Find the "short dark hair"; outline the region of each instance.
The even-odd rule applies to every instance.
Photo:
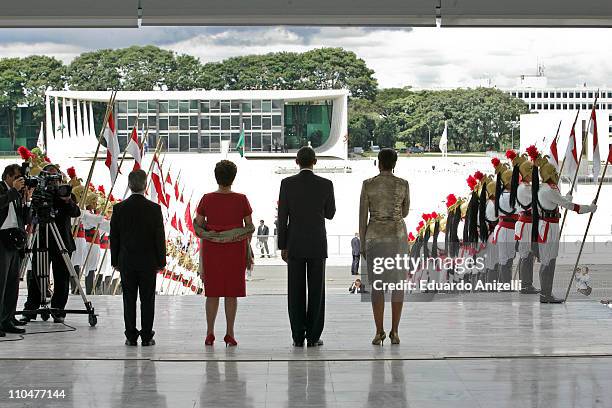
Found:
[[[237,167],[232,161],[226,160],[220,160],[216,165],[214,170],[215,178],[218,184],[225,187],[231,186],[236,176],[237,172]]]
[[[393,149],[389,148],[384,148],[380,150],[378,156],[379,166],[381,170],[389,171],[394,169],[398,158],[397,152]]]
[[[5,180],[7,177],[15,175],[16,172],[19,172],[21,175],[21,166],[17,164],[13,164],[6,166],[2,174],[2,180]]]
[[[264,220],[260,220],[260,223],[264,223]]]
[[[297,157],[296,160],[298,164],[301,168],[305,168],[310,167],[314,165],[316,161],[316,155],[314,149],[308,146],[304,146],[299,149],[297,153]]]
[[[147,175],[145,171],[141,169],[139,169],[129,173],[128,178],[128,185],[131,191],[137,193],[144,192],[146,188],[147,180]]]

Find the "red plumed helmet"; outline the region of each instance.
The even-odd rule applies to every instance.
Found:
[[[424,213],[422,214],[422,218],[424,221],[428,221],[430,218],[430,214]]]
[[[500,162],[501,163],[499,158],[496,157],[492,158],[491,162],[494,168],[498,168],[496,167],[499,166]]]
[[[102,185],[98,186],[98,187],[97,191],[103,194],[105,194],[105,190],[103,185]]]
[[[408,240],[412,242],[413,241],[415,241],[415,237],[413,233],[411,231],[408,235]]]
[[[109,200],[111,201],[115,201],[115,199],[113,195],[112,196],[112,192],[109,196]]]
[[[512,161],[516,158],[517,154],[514,150],[510,149],[508,149],[505,155],[508,160]]]
[[[446,204],[447,208],[448,208],[453,205],[457,202],[457,197],[453,194],[449,194],[446,198]]]
[[[417,232],[424,226],[424,222],[422,221],[420,221],[417,227]]]
[[[51,163],[50,159],[46,156],[44,156],[44,161],[48,163]]]
[[[67,173],[70,178],[76,178],[76,171],[74,167],[71,167],[67,169]]]
[[[432,219],[434,219],[438,217],[437,211],[436,213],[435,211],[430,214],[430,215]]]
[[[474,177],[477,181],[481,181],[484,177],[484,174],[480,171],[476,171],[474,175]]]
[[[531,145],[525,150],[532,161],[535,161],[539,154],[539,153],[536,146],[535,145]]]
[[[466,181],[467,181],[468,187],[469,185],[470,190],[473,190],[477,184],[477,180],[472,176],[469,176]]]
[[[31,158],[32,157],[32,153],[30,150],[23,146],[20,146],[17,151],[23,160],[27,160]]]

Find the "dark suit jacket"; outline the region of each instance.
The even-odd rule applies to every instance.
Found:
[[[308,170],[303,170],[296,175],[283,179],[280,188],[278,211],[278,248],[282,250],[287,249],[289,257],[300,258],[327,258],[327,245],[325,223],[325,219],[332,219],[335,213],[335,205],[333,185],[330,180],[320,177]]]
[[[161,207],[139,194],[133,194],[126,200],[117,204],[113,208],[113,213],[110,224],[110,235],[111,265],[123,272],[131,270],[145,271],[149,270],[156,271],[166,266],[166,247],[164,225]]]
[[[21,195],[18,191],[13,188],[9,189],[4,181],[0,180],[0,228],[5,221],[8,216],[9,208],[11,202],[14,202],[15,211],[18,218],[23,222],[22,225],[26,224],[25,223],[25,211],[21,199]]]
[[[261,238],[267,238],[266,236],[269,235],[269,230],[268,226],[264,225],[265,226],[259,226],[258,228],[257,235],[260,236],[265,236],[263,237]]]
[[[80,216],[81,212],[77,203],[76,202],[76,198],[72,193],[70,202],[66,202],[58,198],[54,200],[54,208],[56,209],[57,213],[55,217],[55,224],[56,224],[60,235],[67,250],[71,252],[75,251],[76,247],[72,232],[72,219]],[[55,240],[51,240],[48,248],[56,248]]]
[[[358,237],[354,237],[351,241],[352,253],[353,256],[359,256],[360,254],[360,241]]]

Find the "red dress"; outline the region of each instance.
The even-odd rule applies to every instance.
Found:
[[[247,243],[245,239],[241,241],[230,243],[219,243],[203,240],[201,250],[204,274],[204,283],[205,295],[211,297],[246,297],[245,273],[246,267]],[[197,210],[198,215],[206,217],[206,229],[216,231],[223,231],[243,227],[243,218],[251,214],[252,210],[246,195],[238,193],[224,193],[212,192],[204,195],[200,201]]]

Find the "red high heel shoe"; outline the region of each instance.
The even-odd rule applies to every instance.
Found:
[[[237,342],[232,336],[226,335],[225,334],[224,341],[226,343],[226,347],[230,346],[232,347],[237,346],[238,343]]]
[[[208,346],[212,346],[215,340],[215,338],[214,334],[208,334],[205,340],[205,345]]]

